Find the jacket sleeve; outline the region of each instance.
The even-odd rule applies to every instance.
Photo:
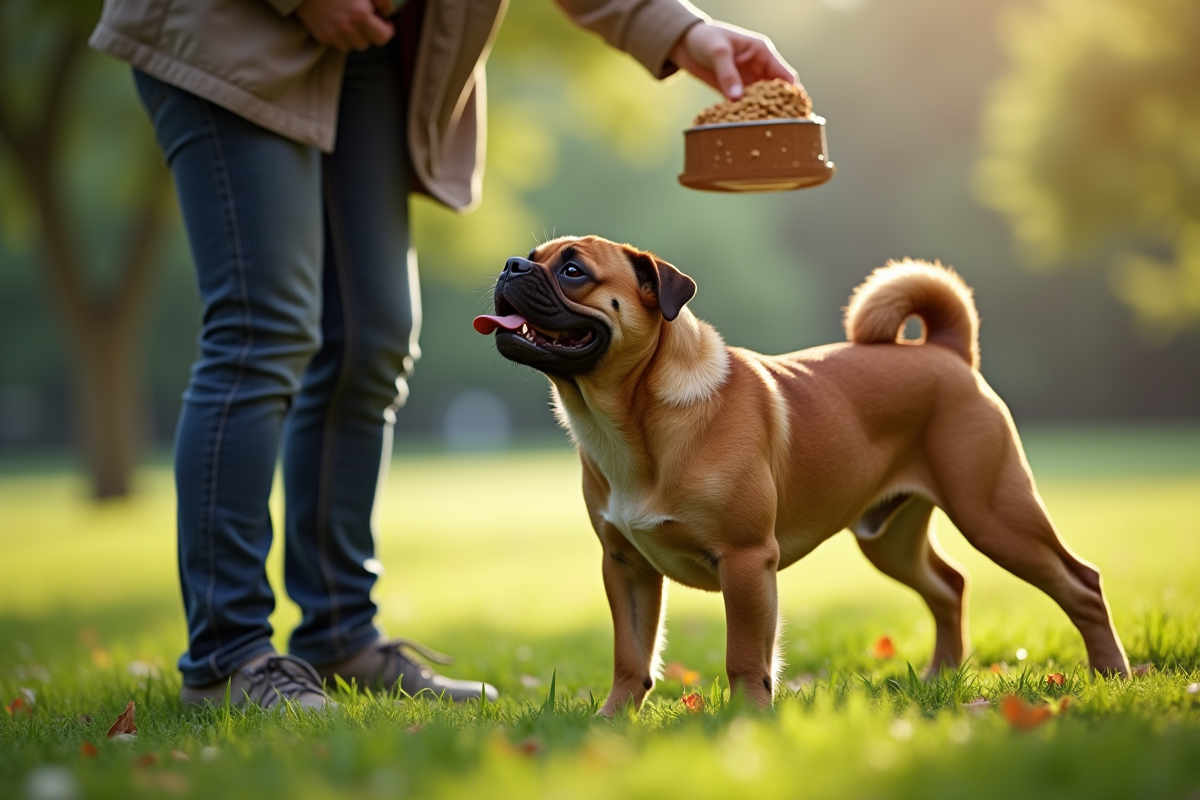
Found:
[[[630,54],[657,78],[666,78],[679,68],[668,60],[671,49],[684,33],[695,23],[711,21],[709,17],[685,0],[555,0],[578,25],[598,34],[611,45]]]

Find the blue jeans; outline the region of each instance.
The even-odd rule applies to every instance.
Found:
[[[290,652],[320,666],[352,655],[377,638],[373,511],[390,451],[395,410],[403,403],[417,347],[420,312],[415,257],[410,249],[407,200],[411,174],[406,144],[406,99],[395,50],[392,46],[349,55],[341,99],[336,151],[330,156],[259,127],[222,108],[135,70],[135,82],[174,178],[204,306],[198,354],[186,392],[175,443],[179,572],[189,632],[188,648],[178,662],[185,684],[198,687],[222,680],[244,662],[271,649],[273,594],[264,569],[273,534],[268,502],[281,444],[285,500],[285,586],[304,614],[289,643]]]

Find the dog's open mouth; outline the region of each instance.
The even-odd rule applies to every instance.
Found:
[[[562,331],[556,331],[538,327],[531,324],[520,314],[513,313],[505,315],[481,315],[474,320],[473,326],[480,334],[489,334],[500,329],[520,337],[532,344],[551,350],[572,350],[584,348],[596,339],[595,332],[589,328],[578,328]]]

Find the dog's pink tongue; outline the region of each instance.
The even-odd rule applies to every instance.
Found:
[[[526,323],[526,319],[517,313],[504,316],[484,315],[476,317],[473,322],[473,327],[478,333],[486,335],[490,334],[499,328],[507,330],[518,330]]]

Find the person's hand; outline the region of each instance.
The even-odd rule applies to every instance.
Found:
[[[373,46],[383,46],[395,35],[395,26],[381,15],[391,13],[392,5],[391,0],[304,0],[294,13],[317,41],[344,51],[356,50],[361,51]]]
[[[770,40],[759,34],[722,23],[701,23],[691,26],[675,45],[670,54],[671,61],[719,91],[729,100],[737,100],[742,96],[745,85],[761,80],[778,78],[794,84],[797,80],[797,74],[778,53]]]

